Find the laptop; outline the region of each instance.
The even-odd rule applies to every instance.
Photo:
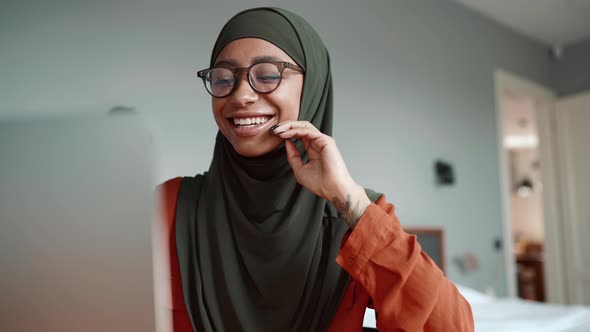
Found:
[[[156,331],[156,316],[152,246],[152,232],[154,205],[154,180],[153,155],[150,135],[137,114],[123,115],[101,114],[47,117],[40,119],[14,119],[0,122],[0,331],[56,331],[110,331]]]

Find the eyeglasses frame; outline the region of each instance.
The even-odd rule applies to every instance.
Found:
[[[258,93],[263,94],[267,94],[271,93],[277,89],[280,85],[282,81],[283,77],[283,73],[285,69],[291,69],[297,71],[301,73],[305,73],[305,70],[297,65],[284,61],[278,61],[267,60],[263,61],[254,63],[247,67],[242,67],[234,68],[227,66],[216,66],[198,71],[197,76],[201,78],[205,86],[207,92],[212,96],[216,98],[224,98],[232,94],[238,85],[239,81],[238,72],[247,72],[247,80],[251,88]],[[259,65],[265,63],[274,64],[278,69],[280,74],[280,78],[275,88],[269,91],[263,92],[255,88],[251,80],[250,71],[254,66]],[[235,82],[232,88],[226,95],[220,96],[215,96],[207,87],[207,82],[206,84],[207,77],[210,71],[219,68],[223,68],[232,71],[234,76]]]

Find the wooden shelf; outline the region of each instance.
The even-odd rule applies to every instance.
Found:
[[[518,293],[519,297],[528,300],[543,302],[545,301],[545,291],[543,267],[543,258],[541,254],[522,254],[517,256],[517,273]]]

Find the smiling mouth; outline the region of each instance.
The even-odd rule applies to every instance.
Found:
[[[271,119],[274,117],[272,116],[257,116],[259,117],[237,118],[231,118],[230,121],[232,123],[237,127],[253,127],[265,124],[266,123]]]

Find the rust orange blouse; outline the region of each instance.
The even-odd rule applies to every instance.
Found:
[[[394,206],[386,202],[385,194],[367,208],[353,231],[349,231],[343,240],[340,253],[336,260],[351,276],[350,282],[328,332],[362,332],[363,317],[368,306],[374,308],[377,314],[377,327],[379,331],[406,331],[410,332],[427,331],[474,331],[474,324],[470,305],[436,265],[422,250],[415,237],[404,232],[394,212]],[[182,178],[175,178],[160,185],[159,192],[163,195],[164,233],[164,249],[168,251],[171,289],[171,296],[165,300],[164,309],[171,315],[174,332],[193,332],[192,328],[184,303],[176,247],[174,227],[177,194]]]

